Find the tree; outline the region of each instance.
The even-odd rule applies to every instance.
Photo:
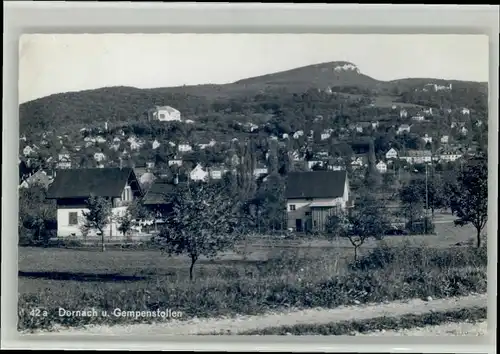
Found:
[[[120,216],[117,220],[118,224],[118,231],[122,232],[124,238],[131,229],[133,225],[133,219],[132,215],[129,210],[127,210],[124,215]]]
[[[103,197],[99,197],[91,196],[86,202],[86,204],[88,211],[83,211],[84,222],[82,226],[82,232],[87,233],[90,229],[95,229],[99,231],[101,235],[101,249],[104,253],[105,249],[104,236],[104,228],[110,223],[112,219],[112,215],[111,204],[109,200]]]
[[[236,239],[238,222],[237,207],[231,197],[226,194],[220,186],[213,184],[202,184],[197,186],[181,187],[174,196],[172,202],[172,212],[166,216],[166,223],[156,240],[162,249],[170,255],[177,254],[187,254],[191,261],[189,272],[190,280],[193,280],[193,268],[200,256],[214,257],[219,253],[233,246]]]
[[[487,175],[488,171],[487,160],[484,156],[479,156],[478,158],[470,159],[464,167],[463,171],[459,174],[458,179],[456,184],[450,188],[452,193],[451,200],[451,205],[452,213],[459,218],[455,221],[455,225],[461,226],[471,223],[476,229],[477,247],[481,247],[481,233],[486,225],[488,215],[487,214],[488,194]]]
[[[378,240],[382,239],[384,234],[389,229],[389,221],[387,217],[387,213],[383,204],[373,196],[367,193],[358,203],[358,207],[349,215],[349,229],[347,236],[354,248],[354,261],[357,261],[357,251],[370,236]]]

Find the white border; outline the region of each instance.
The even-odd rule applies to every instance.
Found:
[[[3,130],[2,149],[2,206],[2,309],[1,330],[2,348],[59,349],[116,349],[217,350],[316,351],[379,351],[478,353],[494,352],[496,340],[496,272],[498,175],[498,52],[498,6],[406,5],[242,4],[170,4],[154,3],[22,2],[6,1],[4,7]],[[18,201],[17,197],[18,107],[18,39],[21,33],[112,33],[204,32],[289,33],[422,33],[487,34],[490,38],[489,176],[489,257],[488,273],[489,313],[488,317],[489,337],[434,337],[423,340],[413,337],[395,337],[390,339],[379,337],[305,337],[259,337],[258,341],[243,337],[172,337],[161,343],[159,338],[108,338],[82,337],[53,340],[48,335],[41,339],[21,338],[16,330],[17,312],[17,240],[17,219]]]

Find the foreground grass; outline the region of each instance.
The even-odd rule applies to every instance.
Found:
[[[21,255],[19,290],[19,330],[48,329],[57,324],[71,327],[89,324],[109,324],[146,322],[150,320],[111,316],[81,317],[59,317],[59,309],[74,310],[94,309],[112,311],[117,308],[127,311],[163,310],[182,311],[184,319],[239,314],[259,314],[273,309],[322,307],[331,308],[352,303],[379,302],[431,296],[437,298],[486,292],[486,246],[478,250],[472,247],[436,248],[410,245],[389,246],[382,242],[375,249],[366,251],[357,264],[350,264],[351,254],[342,249],[302,248],[275,249],[263,252],[259,257],[227,258],[213,261],[201,260],[195,269],[196,282],[188,281],[188,260],[183,258],[168,258],[155,251],[118,251],[100,252],[57,249],[25,249],[26,253]]]
[[[473,308],[442,312],[433,312],[421,315],[415,315],[411,314],[400,317],[379,317],[366,320],[354,321],[346,321],[315,325],[316,324],[301,324],[293,326],[286,326],[269,328],[239,333],[241,335],[352,335],[358,333],[367,333],[381,331],[411,329],[410,328],[440,325],[446,323],[469,322],[473,323],[487,319],[487,307],[481,307],[479,308]],[[214,335],[227,333],[213,333]]]

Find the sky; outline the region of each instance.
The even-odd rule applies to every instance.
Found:
[[[476,81],[488,81],[488,37],[477,35],[344,35],[322,34],[30,34],[21,36],[19,48],[19,99],[20,103],[57,93],[92,89],[109,86],[131,86],[139,88],[148,88],[203,84],[220,84],[233,82],[242,79],[324,62],[339,61],[348,61],[358,66],[361,72],[379,80],[389,80],[412,77],[435,78]]]

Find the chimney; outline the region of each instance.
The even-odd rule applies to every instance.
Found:
[[[173,180],[174,185],[178,185],[179,181],[178,174],[175,174],[174,181]]]

